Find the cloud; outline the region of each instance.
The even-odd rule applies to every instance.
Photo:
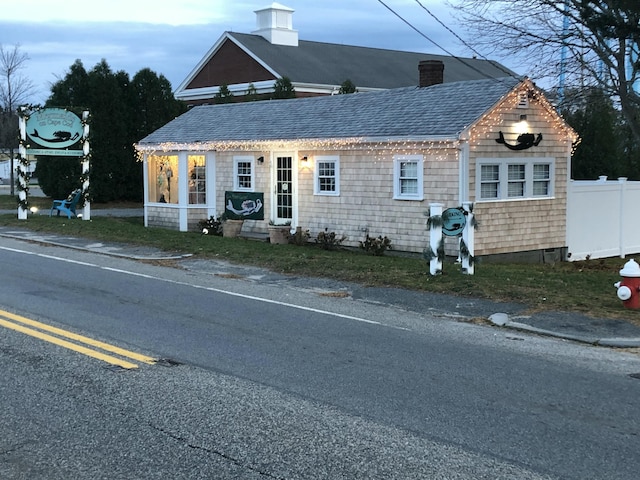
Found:
[[[62,8],[49,0],[24,0],[21,8],[4,10],[0,26],[0,44],[7,46],[19,44],[22,51],[30,57],[23,74],[32,80],[39,92],[32,103],[42,103],[48,98],[50,85],[63,77],[76,59],[80,59],[88,71],[104,58],[113,71],[125,70],[131,77],[145,67],[165,76],[175,88],[180,84],[225,31],[249,33],[257,29],[254,11],[271,3],[262,1],[186,0],[179,2],[164,0],[93,0],[89,9],[86,1],[67,0]],[[303,0],[290,0],[280,2],[294,9],[293,28],[299,31],[299,39],[407,51],[446,54],[379,3],[371,0],[325,0],[318,2]],[[471,56],[469,51],[412,0],[385,1],[420,31],[456,55]],[[429,9],[449,25],[454,24],[442,2],[429,0]]]
[[[3,20],[9,22],[50,23],[55,22],[94,23],[127,21],[148,23],[152,24],[185,25],[213,23],[227,19],[234,12],[228,1],[220,0],[182,0],[178,2],[171,0],[93,0],[89,3],[85,0],[66,0],[63,4],[49,0],[22,0],[19,8],[11,8],[3,9]]]

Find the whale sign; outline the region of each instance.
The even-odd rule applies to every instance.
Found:
[[[37,148],[27,148],[27,154],[42,155],[71,156],[83,156],[82,144],[84,128],[81,119],[74,113],[62,108],[45,108],[32,113],[26,121],[26,133],[28,138]],[[69,149],[75,145],[76,148]]]
[[[233,219],[264,220],[264,192],[241,192],[225,191],[225,214],[228,219]]]
[[[442,231],[444,235],[451,236],[459,235],[464,229],[466,223],[466,219],[464,212],[461,208],[449,208],[444,210],[441,216],[442,220]]]

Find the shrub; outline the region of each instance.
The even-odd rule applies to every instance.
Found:
[[[207,234],[219,236],[223,236],[223,231],[222,227],[223,221],[222,219],[216,219],[213,215],[208,219],[198,221],[198,226],[200,230],[203,234]]]
[[[382,256],[386,250],[391,250],[391,240],[387,237],[378,236],[377,238],[371,237],[367,234],[365,240],[360,242],[360,247],[366,252],[375,256]]]
[[[328,232],[328,228],[325,228],[325,231],[318,234],[315,241],[322,249],[329,250],[336,250],[347,238],[346,236],[338,237],[335,232]]]
[[[303,231],[299,226],[293,235],[290,236],[290,243],[300,246],[306,245],[310,237],[310,233],[308,229]]]

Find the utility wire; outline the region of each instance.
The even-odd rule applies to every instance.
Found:
[[[497,63],[492,61],[485,56],[479,52],[472,46],[463,39],[454,31],[450,28],[425,6],[424,6],[420,0],[415,0],[418,5],[422,8],[434,19],[443,27],[453,35],[464,45],[468,48],[479,57],[494,64],[498,68],[509,76],[513,76],[513,73],[507,70]]]
[[[482,76],[500,82],[499,79],[480,70],[467,62],[463,59],[455,55],[429,37],[408,21],[390,7],[382,0],[377,0],[381,4],[408,26],[421,36],[446,53],[451,57],[457,60],[469,68],[478,73]],[[495,62],[488,61],[499,68],[510,76],[519,79],[511,73],[498,66]]]

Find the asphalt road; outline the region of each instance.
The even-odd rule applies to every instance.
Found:
[[[603,479],[635,479],[640,468],[640,423],[638,419],[640,358],[631,354],[448,320],[442,317],[313,290],[256,282],[1,238],[0,259],[5,281],[0,292],[0,309],[167,361],[126,371],[2,326],[0,330],[0,396],[3,408],[0,419],[0,478],[58,479],[69,478],[300,478]]]

